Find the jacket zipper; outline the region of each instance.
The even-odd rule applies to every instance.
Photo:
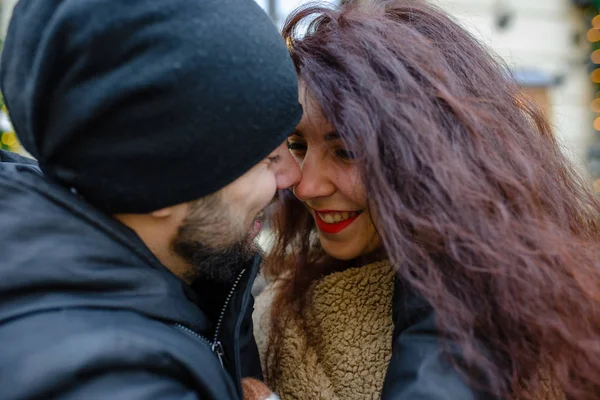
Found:
[[[218,319],[211,349],[217,356],[222,366],[224,367],[222,358],[224,357],[224,351],[221,343],[219,340],[219,335],[227,308],[236,290],[238,285],[246,270],[247,269],[243,269],[236,279],[232,287],[227,296]]]
[[[227,296],[218,319],[214,335],[212,342],[203,336],[193,330],[178,323],[175,324],[177,327],[191,334],[199,339],[206,344],[217,357],[222,367],[225,368],[223,360],[224,352],[222,345],[219,339],[219,335],[227,308],[241,280],[246,270],[247,269],[243,269],[236,279],[232,287]]]

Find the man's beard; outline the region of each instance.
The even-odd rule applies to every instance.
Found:
[[[216,281],[224,283],[233,283],[238,276],[257,250],[249,235],[228,246],[216,249],[208,247],[199,241],[193,240],[187,240],[181,237],[177,237],[173,244],[173,248],[175,252],[193,266],[192,270],[189,277],[191,281],[200,278],[204,280]]]
[[[198,200],[194,203],[172,243],[172,250],[193,267],[186,275],[186,281],[191,282],[199,278],[205,280],[216,281],[224,283],[232,283],[257,251],[250,230],[239,225],[239,221],[226,206],[217,191],[217,193]]]

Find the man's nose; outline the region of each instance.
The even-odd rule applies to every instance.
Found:
[[[287,142],[284,142],[277,151],[280,159],[276,167],[276,183],[278,189],[285,189],[294,186],[300,181],[301,175],[301,171],[298,164],[287,148]]]

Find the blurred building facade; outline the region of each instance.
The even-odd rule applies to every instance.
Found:
[[[533,97],[545,110],[566,153],[577,164],[581,171],[595,179],[600,178],[600,142],[597,143],[600,127],[600,107],[594,108],[594,99],[598,90],[590,77],[594,67],[589,63],[596,37],[588,33],[592,27],[592,19],[597,12],[594,3],[599,0],[432,0],[450,13],[465,27],[486,44],[509,65],[526,93]],[[308,0],[256,0],[271,16],[277,25],[281,26],[286,16],[295,8]],[[2,5],[0,33],[5,34],[12,9],[18,0],[0,0]],[[597,32],[597,42],[600,43],[600,23]],[[324,0],[330,3],[340,0]],[[600,69],[597,76],[600,82]]]
[[[596,115],[591,106],[597,90],[590,78],[590,56],[594,46],[588,39],[588,32],[591,27],[591,19],[597,12],[593,1],[577,0],[433,0],[447,10],[464,26],[487,45],[508,64],[526,93],[536,100],[545,111],[566,153],[577,165],[582,173],[594,179],[600,178],[600,166],[591,153],[597,138],[594,122]]]

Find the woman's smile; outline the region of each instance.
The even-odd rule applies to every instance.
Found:
[[[325,233],[336,234],[342,231],[352,224],[360,215],[362,211],[321,210],[311,209],[318,229]]]

